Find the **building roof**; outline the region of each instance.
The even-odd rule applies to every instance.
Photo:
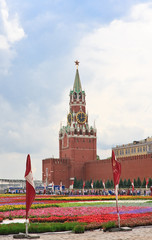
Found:
[[[73,91],[76,91],[78,93],[82,91],[81,80],[80,82],[79,72],[77,68],[76,71],[75,79],[73,87]]]

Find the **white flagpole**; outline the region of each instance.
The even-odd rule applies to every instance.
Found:
[[[28,235],[28,219],[26,219],[26,238]]]
[[[118,218],[118,225],[120,229],[120,218],[118,206],[118,183],[115,187],[116,203],[117,212]]]

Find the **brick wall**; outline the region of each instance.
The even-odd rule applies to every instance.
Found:
[[[121,176],[122,180],[127,179],[125,180],[132,179],[136,179],[139,177],[142,182],[144,178],[151,178],[152,176],[152,155],[150,154],[145,154],[147,155],[138,156],[126,157],[122,159],[118,159],[121,163]],[[88,163],[85,164],[85,179],[88,180],[92,179],[95,180],[101,180],[105,179],[106,180],[110,179],[109,180],[113,179],[111,162],[111,158],[106,160],[100,160]]]

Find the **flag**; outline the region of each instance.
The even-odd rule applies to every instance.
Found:
[[[83,190],[85,186],[85,181],[83,181]]]
[[[134,191],[134,182],[133,179],[131,185],[132,183],[132,194]]]
[[[54,182],[52,180],[52,192],[54,192]]]
[[[120,162],[118,162],[115,156],[115,154],[113,150],[112,151],[112,167],[114,182],[114,186],[117,187],[115,186],[119,184],[119,183],[121,172],[121,166]]]
[[[147,189],[149,181],[148,177],[146,180],[146,189]]]
[[[75,181],[72,181],[70,187],[69,188],[73,190],[74,182]]]
[[[44,189],[43,194],[46,194],[46,182],[44,182]]]
[[[104,190],[105,192],[105,181],[103,179],[103,184]]]
[[[91,183],[91,187],[93,190],[93,179]]]
[[[26,220],[28,217],[28,212],[31,206],[31,205],[35,198],[35,191],[33,179],[33,176],[31,168],[31,161],[30,156],[28,153],[26,164],[25,178],[26,182]]]
[[[113,150],[112,151],[112,167],[114,182],[115,189],[116,201],[116,206],[118,217],[118,225],[120,229],[120,216],[118,206],[118,188],[121,172],[121,166],[120,162],[118,162],[115,156],[115,154]]]

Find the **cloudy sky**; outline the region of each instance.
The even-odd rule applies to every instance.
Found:
[[[24,179],[26,157],[29,152],[31,156],[34,179],[41,179],[42,159],[59,156],[58,143],[58,134],[61,121],[64,126],[66,122],[66,116],[69,110],[69,92],[74,83],[75,71],[74,62],[77,58],[80,62],[79,70],[82,86],[86,93],[87,107],[90,125],[93,125],[95,119],[97,130],[97,152],[101,159],[111,156],[111,148],[117,145],[143,139],[152,136],[152,98],[151,94],[152,84],[152,2],[144,0],[76,0],[4,0],[0,0],[0,178],[11,178]]]

